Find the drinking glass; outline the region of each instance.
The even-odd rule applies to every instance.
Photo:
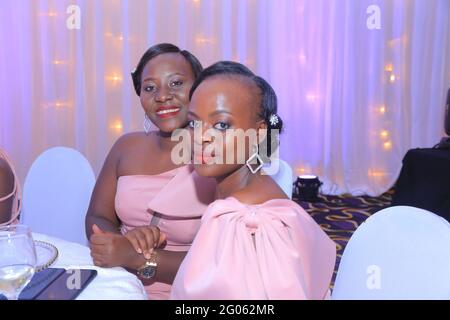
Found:
[[[30,228],[27,226],[18,224],[0,227],[0,293],[4,295],[9,300],[17,300],[21,292],[31,279],[35,273],[36,259],[36,251]]]

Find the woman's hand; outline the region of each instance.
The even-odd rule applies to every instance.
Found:
[[[164,243],[166,238],[165,234],[160,232],[159,228],[155,226],[143,226],[141,227],[137,227],[130,231],[125,234],[125,236],[131,243],[137,253],[143,254],[146,259],[150,259],[150,255],[153,249],[160,247]]]
[[[96,266],[105,267],[117,267],[115,266],[129,267],[130,261],[133,261],[136,255],[130,242],[127,238],[120,234],[117,234],[101,230],[95,223],[92,228],[93,233],[90,238],[91,255]]]

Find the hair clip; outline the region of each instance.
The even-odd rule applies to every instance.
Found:
[[[278,116],[276,114],[272,114],[269,118],[269,121],[272,126],[276,126],[274,125],[278,124],[279,120]]]

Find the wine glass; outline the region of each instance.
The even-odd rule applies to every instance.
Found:
[[[35,272],[36,258],[36,254],[35,247],[30,228],[24,225],[11,225],[0,227],[0,293],[4,295],[9,300],[17,300],[24,287],[28,284]]]

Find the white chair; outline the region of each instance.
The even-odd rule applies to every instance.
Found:
[[[343,254],[338,271],[332,295],[332,299],[450,299],[450,224],[444,219],[428,211],[403,205],[382,210],[367,219],[355,232],[350,239]]]
[[[73,149],[65,147],[56,147],[47,150],[36,159],[32,165],[25,180],[23,194],[23,208],[20,222],[30,226],[33,232],[37,232],[82,244],[87,244],[84,225],[85,216],[89,203],[92,190],[95,183],[95,176],[91,166],[85,157],[79,152]]]
[[[271,176],[271,177],[280,187],[286,194],[292,200],[293,178],[293,171],[289,164],[280,158],[272,160],[272,163],[263,167],[266,173]]]

